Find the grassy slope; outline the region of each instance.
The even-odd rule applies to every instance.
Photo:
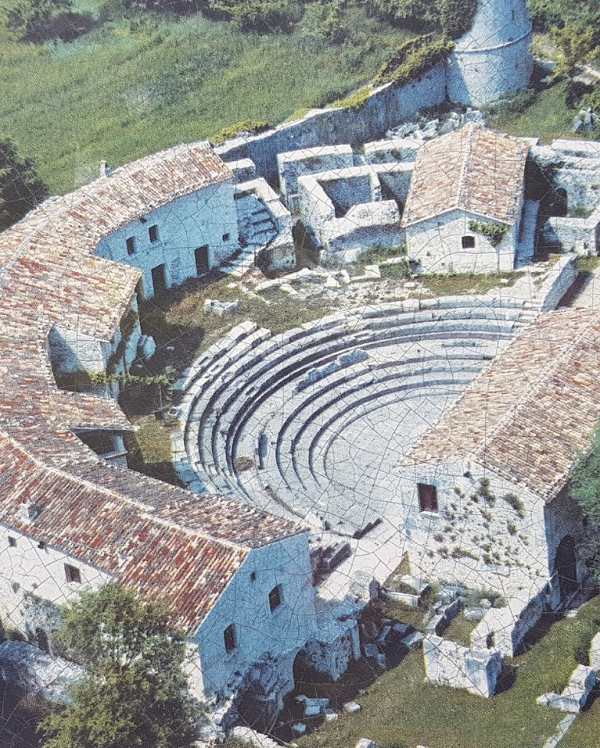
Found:
[[[384,748],[405,746],[411,748],[421,744],[434,748],[539,748],[554,732],[564,714],[535,704],[536,697],[547,691],[564,686],[576,664],[574,652],[582,633],[591,636],[598,626],[592,622],[600,613],[600,598],[594,598],[579,614],[576,620],[566,619],[554,624],[533,646],[527,653],[515,659],[516,679],[511,688],[488,700],[457,690],[424,684],[423,656],[420,651],[409,654],[396,668],[387,672],[370,687],[365,695],[357,698],[364,708],[357,716],[345,715],[307,738],[297,741],[302,748],[346,748],[355,744],[360,737],[367,736]],[[580,736],[564,742],[565,748],[596,748],[599,742],[590,717],[579,717],[582,728],[576,723],[572,734]],[[600,703],[592,707],[590,714],[600,712]]]
[[[299,109],[322,104],[339,97],[369,79],[407,34],[366,18],[361,10],[351,9],[351,38],[341,47],[329,47],[302,27],[289,36],[242,34],[229,24],[211,22],[199,16],[180,20],[149,17],[142,30],[132,32],[127,22],[109,23],[73,42],[41,45],[15,44],[0,36],[0,120],[4,133],[14,137],[23,153],[34,158],[53,192],[67,192],[95,175],[101,158],[116,165],[173,144],[211,136],[227,125],[247,119],[281,122]],[[80,9],[93,10],[93,0],[80,0]]]

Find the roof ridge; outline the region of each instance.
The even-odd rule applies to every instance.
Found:
[[[471,161],[473,150],[475,131],[476,130],[475,125],[472,123],[463,128],[467,133],[465,152],[462,161],[461,170],[458,181],[458,187],[456,197],[456,207],[467,203],[463,198],[467,181],[467,177]]]

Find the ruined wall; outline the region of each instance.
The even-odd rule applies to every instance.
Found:
[[[321,146],[316,148],[301,150],[278,154],[277,159],[280,189],[282,194],[282,198],[291,210],[295,211],[297,207],[298,177],[305,175],[348,168],[354,166],[354,156],[350,145],[341,145],[337,146]]]
[[[464,689],[473,694],[486,698],[494,695],[498,679],[502,670],[502,659],[499,652],[486,649],[471,649],[435,635],[428,635],[423,642],[423,652],[426,676],[432,684]]]
[[[234,185],[226,183],[207,187],[193,194],[182,197],[152,211],[104,238],[97,247],[97,255],[138,267],[143,273],[143,290],[146,297],[155,295],[151,270],[160,265],[165,264],[165,278],[167,287],[178,285],[188,278],[197,276],[194,249],[208,244],[209,267],[216,267],[229,255],[238,248],[238,225],[234,197]],[[151,226],[158,226],[158,235],[155,241],[150,240],[149,230]],[[134,240],[135,252],[128,254],[127,242],[130,238]]]
[[[484,273],[507,272],[513,270],[518,227],[512,227],[498,246],[494,247],[486,237],[469,229],[469,221],[486,221],[479,216],[459,210],[455,210],[406,227],[407,248],[410,259],[420,263],[419,269],[427,273]],[[462,249],[462,238],[465,236],[475,237],[475,248]]]
[[[546,248],[568,252],[575,252],[580,255],[597,254],[600,249],[600,210],[589,219],[562,217],[549,217],[542,226],[542,243]]]
[[[446,101],[446,64],[440,64],[421,77],[404,86],[394,87],[391,83],[376,90],[362,107],[350,107],[315,110],[302,119],[291,123],[285,123],[272,130],[251,137],[234,139],[217,148],[216,152],[226,161],[249,158],[256,164],[257,173],[273,182],[277,179],[277,154],[300,149],[349,143],[364,143],[384,137],[387,130],[414,117],[420,109],[438,106]]]

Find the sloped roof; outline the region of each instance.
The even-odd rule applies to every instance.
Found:
[[[453,210],[460,209],[509,224],[517,220],[524,179],[525,167],[529,146],[527,142],[470,123],[461,129],[430,141],[418,150],[414,171],[402,221],[405,227]]]
[[[169,604],[176,622],[190,630],[201,622],[251,549],[302,531],[297,525],[256,510],[247,505],[218,496],[200,496],[104,462],[72,433],[76,428],[130,429],[130,424],[115,402],[57,389],[48,358],[48,336],[53,325],[101,340],[111,341],[132,299],[140,274],[138,270],[94,255],[100,239],[144,214],[179,197],[233,178],[229,169],[205,142],[173,148],[123,167],[66,196],[48,200],[0,237],[0,521],[98,568],[140,591],[159,596]],[[24,523],[18,510],[22,503],[33,500],[42,511],[33,522]]]
[[[447,462],[456,459],[471,459],[514,481],[519,481],[548,502],[564,487],[579,456],[589,450],[600,415],[600,315],[589,310],[563,310],[542,315],[529,327],[478,377],[471,383],[457,402],[447,412],[434,429],[422,437],[406,459],[404,465]]]

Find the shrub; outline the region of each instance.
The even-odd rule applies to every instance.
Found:
[[[499,245],[507,233],[510,228],[505,224],[488,223],[476,221],[469,221],[469,230],[482,235],[489,239],[490,243],[495,247]]]
[[[207,0],[206,9],[208,13],[232,21],[241,31],[277,32],[289,32],[301,17],[301,10],[298,4],[292,0]]]
[[[523,503],[521,499],[514,494],[508,493],[501,498],[508,503],[522,520],[525,516],[525,508]]]
[[[0,231],[6,229],[25,215],[48,195],[47,187],[37,174],[34,163],[30,160],[20,156],[14,143],[10,140],[0,140]]]
[[[392,23],[418,30],[440,31],[452,38],[458,38],[468,31],[472,26],[477,6],[477,0],[437,0],[433,2],[429,0],[367,0],[367,8],[370,13],[379,17],[386,19]]]
[[[211,138],[214,145],[220,144],[243,133],[257,134],[268,130],[271,126],[268,122],[264,121],[246,120],[231,125],[224,128]]]
[[[430,36],[423,36],[413,40],[410,40],[402,45],[392,59],[381,68],[374,81],[376,85],[383,85],[387,83],[393,83],[399,86],[404,85],[421,76],[446,59],[454,48],[454,43],[445,38],[435,40]]]
[[[59,15],[67,13],[71,8],[71,0],[13,0],[2,7],[4,15],[6,28],[21,40],[38,41],[49,37],[48,31],[54,19]]]

